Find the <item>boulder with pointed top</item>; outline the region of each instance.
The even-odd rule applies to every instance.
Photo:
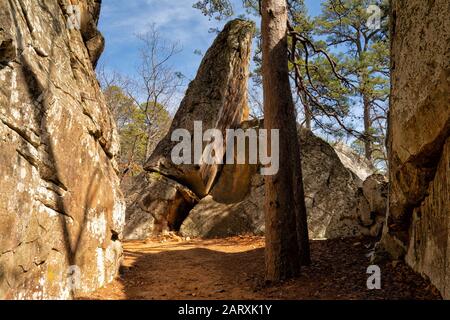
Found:
[[[192,164],[177,165],[172,162],[171,155],[173,148],[178,142],[172,140],[172,133],[178,129],[186,129],[194,138],[194,122],[200,121],[202,128],[200,139],[202,139],[203,132],[212,128],[221,130],[225,137],[225,129],[239,126],[244,116],[248,115],[247,94],[247,85],[249,74],[250,51],[254,29],[254,23],[238,19],[227,23],[205,55],[202,61],[195,79],[190,83],[185,96],[174,118],[170,129],[168,133],[157,146],[145,165],[146,171],[156,171],[181,183],[189,188],[199,197],[203,197],[209,193],[216,177],[221,169],[220,165],[197,164],[200,159],[196,158],[195,149],[192,142],[192,150],[194,154],[192,158]]]

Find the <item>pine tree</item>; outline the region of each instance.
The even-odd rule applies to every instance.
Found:
[[[386,13],[386,1],[380,0],[376,1],[368,0],[326,0],[322,5],[322,12],[314,22],[316,27],[315,36],[325,37],[325,40],[321,40],[323,46],[336,52],[333,56],[340,74],[344,76],[351,85],[351,91],[340,91],[336,83],[322,83],[330,92],[343,94],[346,98],[345,104],[349,113],[351,107],[361,109],[352,111],[362,114],[363,134],[360,139],[364,146],[365,157],[370,161],[385,160],[384,137],[387,109],[387,101],[389,93],[389,51],[387,33],[384,28],[372,28],[367,23],[371,13],[367,10],[370,5],[376,5]],[[326,74],[329,70],[321,70]]]

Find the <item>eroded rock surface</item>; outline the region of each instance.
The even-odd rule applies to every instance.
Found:
[[[382,241],[384,248],[396,259],[406,256],[406,261],[417,271],[426,275],[441,292],[445,298],[450,298],[450,187],[449,171],[450,99],[450,18],[450,2],[446,0],[438,0],[425,3],[419,0],[399,1],[392,1],[391,29],[392,33],[392,86],[389,125],[390,194],[388,223]]]
[[[357,198],[356,206],[352,210],[354,216],[359,220],[359,224],[363,227],[362,232],[363,234],[375,237],[380,235],[384,224],[387,211],[388,183],[386,177],[380,174],[373,174],[366,179],[358,190],[356,198]]]
[[[120,238],[124,222],[125,210],[117,176],[115,159],[119,146],[115,126],[99,87],[93,68],[102,50],[102,38],[96,27],[101,1],[35,0],[5,0],[0,2],[0,266],[0,298],[30,299],[67,298],[95,290],[112,280],[118,270],[122,253]],[[75,25],[70,26],[67,19],[70,15],[68,8],[71,3],[79,5],[82,19],[80,29]]]
[[[181,235],[187,237],[212,238],[233,236],[247,234],[263,235],[265,231],[265,224],[263,211],[264,189],[264,178],[258,174],[251,175],[246,182],[244,176],[241,181],[245,184],[250,182],[249,186],[250,188],[247,193],[233,194],[244,199],[236,202],[230,201],[223,201],[223,198],[216,198],[212,195],[209,195],[204,198],[191,210],[181,226],[180,231]]]

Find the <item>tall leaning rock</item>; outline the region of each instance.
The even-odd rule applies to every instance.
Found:
[[[103,49],[103,38],[96,28],[101,1],[81,0],[48,0],[44,1],[26,0],[1,0],[0,5],[0,271],[0,298],[25,299],[70,298],[94,290],[112,280],[118,269],[122,253],[120,239],[124,222],[124,206],[116,173],[115,157],[119,147],[115,127],[99,87],[93,68]],[[72,3],[81,10],[81,24],[68,24]]]
[[[145,166],[146,171],[156,171],[185,185],[201,197],[205,196],[210,190],[221,167],[214,165],[174,165],[171,159],[171,153],[173,148],[178,142],[171,141],[171,135],[175,129],[187,129],[194,138],[194,121],[201,121],[203,132],[213,128],[221,130],[225,134],[225,129],[237,127],[248,114],[247,95],[247,87],[249,71],[249,63],[254,23],[238,19],[230,22],[223,29],[205,55],[195,78],[190,84],[186,93],[175,116],[168,134],[157,146]],[[194,154],[194,147],[192,143],[192,151]]]
[[[392,43],[392,86],[389,125],[390,195],[388,222],[382,241],[385,247],[396,259],[405,255],[407,263],[417,271],[427,276],[446,298],[450,298],[450,113],[450,2],[446,0],[427,1],[415,0],[393,0],[392,5],[391,25]]]

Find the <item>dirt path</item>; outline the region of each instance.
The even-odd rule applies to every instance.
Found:
[[[263,283],[264,259],[264,239],[257,237],[236,237],[224,239],[183,241],[172,239],[124,242],[124,265],[118,278],[111,284],[85,298],[90,299],[387,299],[435,299],[440,298],[436,290],[419,276],[414,273],[402,262],[380,264],[382,275],[382,290],[367,290],[366,285],[367,277],[366,270],[370,263],[366,255],[374,245],[372,239],[357,239],[313,241],[311,247],[313,262],[312,266],[304,268],[299,278],[276,285],[268,286]]]

